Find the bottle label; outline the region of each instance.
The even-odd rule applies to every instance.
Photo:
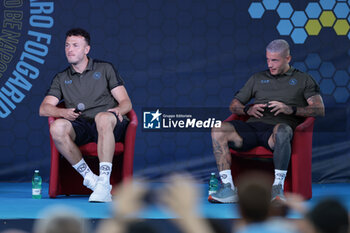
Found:
[[[32,191],[32,195],[41,195],[41,189],[37,189],[33,188]]]
[[[210,195],[217,193],[217,190],[209,190],[208,193]]]

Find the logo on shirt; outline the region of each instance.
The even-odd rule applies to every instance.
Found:
[[[65,80],[64,83],[67,84],[72,84],[72,80]]]
[[[261,80],[261,83],[263,84],[267,84],[271,81],[269,80]]]
[[[101,72],[96,72],[93,74],[93,78],[97,80],[101,78]]]
[[[294,78],[290,80],[289,83],[290,85],[294,85],[293,86],[297,84],[297,80]]]
[[[159,109],[156,110],[158,111],[143,112],[143,128],[146,129],[160,129],[161,127],[161,117],[162,113],[159,112]]]

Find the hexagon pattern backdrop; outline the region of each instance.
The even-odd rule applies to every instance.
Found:
[[[38,115],[38,108],[55,74],[67,67],[64,51],[65,32],[72,27],[82,27],[90,32],[92,39],[90,57],[112,62],[119,71],[124,80],[140,122],[137,134],[134,165],[134,175],[156,181],[171,172],[186,170],[205,183],[211,171],[217,171],[211,147],[210,132],[146,132],[142,130],[142,108],[148,107],[156,109],[161,107],[182,108],[225,108],[229,116],[228,106],[234,95],[254,72],[266,69],[265,48],[272,39],[283,38],[291,44],[292,65],[311,74],[320,85],[326,108],[326,117],[318,119],[315,126],[313,148],[313,182],[349,182],[350,172],[349,136],[350,62],[349,1],[335,0],[304,1],[300,0],[264,0],[250,1],[228,0],[131,0],[11,1],[3,0],[0,6],[1,13],[0,55],[0,181],[29,181],[35,169],[39,169],[47,182],[50,168],[50,151],[47,119]]]

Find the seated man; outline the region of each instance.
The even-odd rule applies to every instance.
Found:
[[[82,29],[70,29],[66,34],[65,53],[70,66],[63,71],[57,74],[53,80],[50,88],[40,107],[40,116],[51,116],[60,118],[50,125],[50,132],[57,148],[60,152],[84,178],[84,185],[93,191],[89,199],[90,202],[111,202],[111,193],[110,176],[112,168],[112,163],[115,147],[115,142],[124,140],[125,131],[129,121],[125,115],[131,110],[132,105],[126,90],[124,86],[124,82],[118,73],[110,63],[95,60],[87,56],[90,49],[90,37],[89,33]],[[99,176],[95,175],[90,169],[84,160],[78,147],[89,142],[97,142],[98,146],[98,156],[100,163],[100,172]],[[66,108],[58,108],[56,105],[64,98]]]
[[[291,141],[293,137],[293,132],[297,125],[303,122],[304,118],[310,116],[324,116],[324,106],[318,85],[311,76],[296,69],[290,66],[291,57],[288,43],[284,40],[275,40],[270,42],[266,49],[266,55],[268,70],[263,71],[255,74],[250,78],[241,90],[237,92],[230,105],[230,110],[234,113],[240,115],[249,115],[250,117],[247,122],[239,121],[223,122],[221,127],[212,129],[212,137],[213,149],[222,183],[221,189],[216,193],[210,196],[208,200],[212,202],[227,203],[237,202],[237,191],[233,183],[230,167],[231,167],[231,156],[229,148],[242,151],[246,151],[258,146],[263,146],[273,152],[273,160],[275,171],[275,177],[272,189],[272,200],[278,197],[283,198],[283,188],[291,154]],[[254,105],[247,105],[251,99],[254,99]]]

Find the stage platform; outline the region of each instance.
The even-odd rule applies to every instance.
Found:
[[[42,199],[36,200],[31,198],[31,183],[0,183],[0,230],[6,229],[13,227],[25,230],[30,231],[32,225],[35,220],[41,217],[42,211],[49,207],[56,205],[66,205],[78,209],[82,214],[84,218],[89,219],[93,225],[100,220],[111,217],[114,214],[110,203],[88,203],[88,196],[60,196],[54,199],[50,199],[48,195],[48,183],[43,183],[43,194]],[[208,218],[221,220],[227,224],[232,220],[240,218],[236,204],[212,204],[207,201],[207,184],[197,184],[202,191],[203,195],[199,197],[199,211],[204,218]],[[331,196],[340,199],[350,211],[350,183],[338,183],[336,184],[313,184],[313,198],[304,203],[310,207],[317,203],[321,199]],[[137,214],[137,218],[142,219],[150,220],[157,224],[165,220],[177,217],[166,211],[162,206],[154,205],[147,205],[141,212]],[[302,218],[298,213],[292,212],[287,216],[292,219]],[[157,183],[153,186],[159,188],[162,184]]]

